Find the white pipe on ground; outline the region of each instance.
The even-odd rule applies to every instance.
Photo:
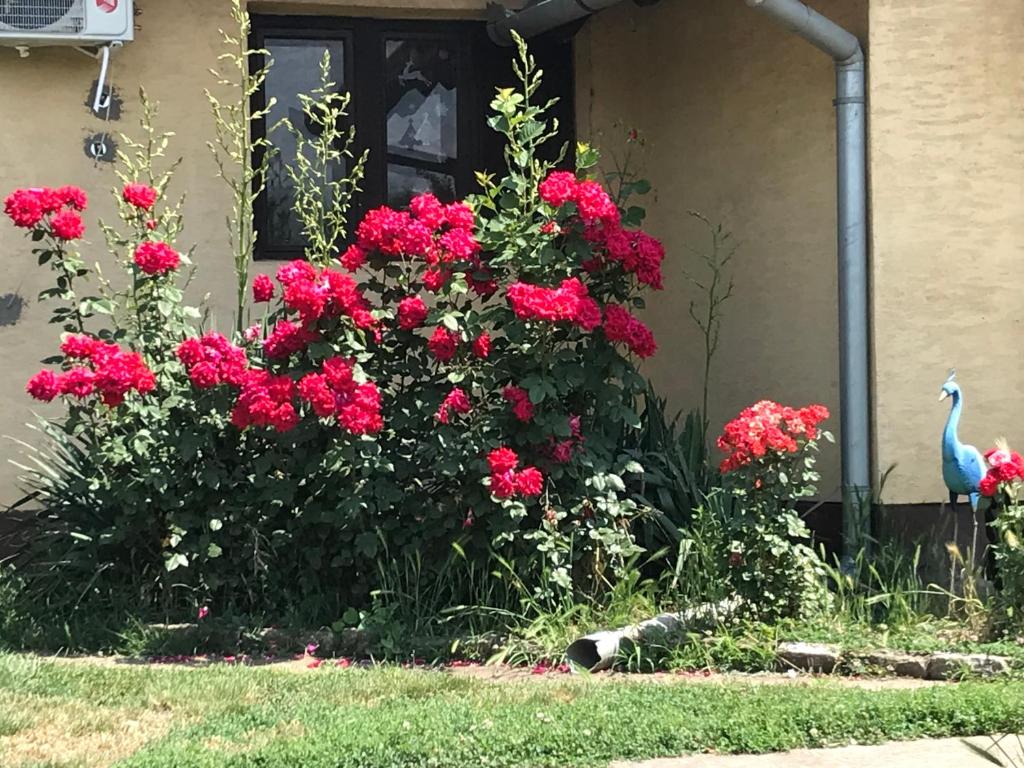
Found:
[[[608,669],[615,663],[624,642],[631,642],[640,645],[657,640],[673,640],[672,635],[678,634],[699,623],[720,621],[735,612],[740,602],[734,597],[715,604],[706,604],[677,613],[666,613],[633,625],[614,630],[606,630],[589,634],[573,642],[565,651],[566,658],[574,671],[596,672]],[[683,638],[679,637],[675,639],[681,642]]]

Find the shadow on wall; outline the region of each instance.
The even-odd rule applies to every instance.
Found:
[[[11,292],[0,295],[0,327],[12,326],[16,324],[20,319],[26,303],[24,298],[17,292]]]

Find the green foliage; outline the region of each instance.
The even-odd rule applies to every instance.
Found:
[[[230,189],[232,200],[232,214],[226,222],[236,275],[236,331],[243,329],[249,270],[258,234],[254,226],[253,206],[256,200],[265,189],[268,170],[276,149],[268,138],[257,135],[256,130],[268,116],[276,101],[271,96],[262,109],[253,110],[251,101],[261,90],[272,65],[267,49],[250,49],[251,21],[244,3],[239,0],[231,0],[231,17],[237,27],[229,32],[219,30],[226,50],[218,56],[220,69],[211,70],[219,87],[228,89],[229,97],[220,97],[209,89],[205,91],[214,118],[215,138],[207,143],[218,168],[218,175]]]
[[[294,211],[302,225],[302,232],[307,244],[305,248],[306,259],[320,268],[328,265],[338,245],[347,236],[347,216],[354,194],[358,192],[369,150],[365,150],[357,157],[354,153],[355,127],[343,128],[343,121],[347,118],[351,96],[336,90],[337,84],[331,80],[331,59],[329,50],[325,50],[320,65],[320,85],[308,94],[298,94],[306,129],[283,118],[281,124],[292,135],[296,148],[296,163],[285,167],[293,185],[295,201]],[[306,130],[312,130],[314,139],[308,139]]]
[[[1024,505],[1016,496],[1017,486],[1013,485],[1013,495],[1007,495],[996,511],[992,525],[995,530],[997,539],[993,549],[999,591],[995,603],[996,610],[1002,624],[1008,629],[1018,630],[1024,626],[1024,543]]]

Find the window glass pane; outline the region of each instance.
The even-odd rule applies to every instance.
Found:
[[[455,195],[453,170],[458,154],[458,123],[457,64],[452,46],[448,42],[419,39],[388,38],[385,42],[386,66],[385,99],[388,164],[388,200],[393,206],[408,203],[409,196],[419,191],[430,190],[445,198],[452,199]]]
[[[442,200],[454,200],[456,195],[455,179],[452,175],[393,163],[389,163],[387,168],[388,204],[393,207],[404,207],[414,195],[430,191]]]
[[[265,120],[268,129],[285,117],[309,139],[314,138],[313,128],[307,124],[297,93],[310,93],[320,85],[320,62],[325,48],[331,54],[331,77],[341,92],[347,90],[344,67],[345,55],[345,42],[338,40],[292,39],[267,38],[265,44],[273,61],[265,85],[267,99],[276,98],[276,103]],[[272,159],[268,173],[266,192],[267,212],[266,231],[259,234],[270,247],[301,247],[305,244],[300,225],[292,210],[294,187],[286,169],[290,166],[294,168],[297,149],[295,139],[289,131],[283,127],[273,133],[272,140],[280,152]],[[330,173],[334,179],[341,179],[346,172],[342,163]]]

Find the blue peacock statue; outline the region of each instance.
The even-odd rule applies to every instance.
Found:
[[[942,441],[942,471],[943,479],[949,491],[949,499],[955,514],[959,496],[968,495],[972,509],[976,514],[980,500],[979,485],[987,470],[987,464],[983,456],[975,446],[962,444],[958,436],[958,428],[963,406],[963,398],[961,390],[955,380],[955,371],[952,371],[942,387],[940,402],[947,397],[952,397],[952,406],[944,429]]]

